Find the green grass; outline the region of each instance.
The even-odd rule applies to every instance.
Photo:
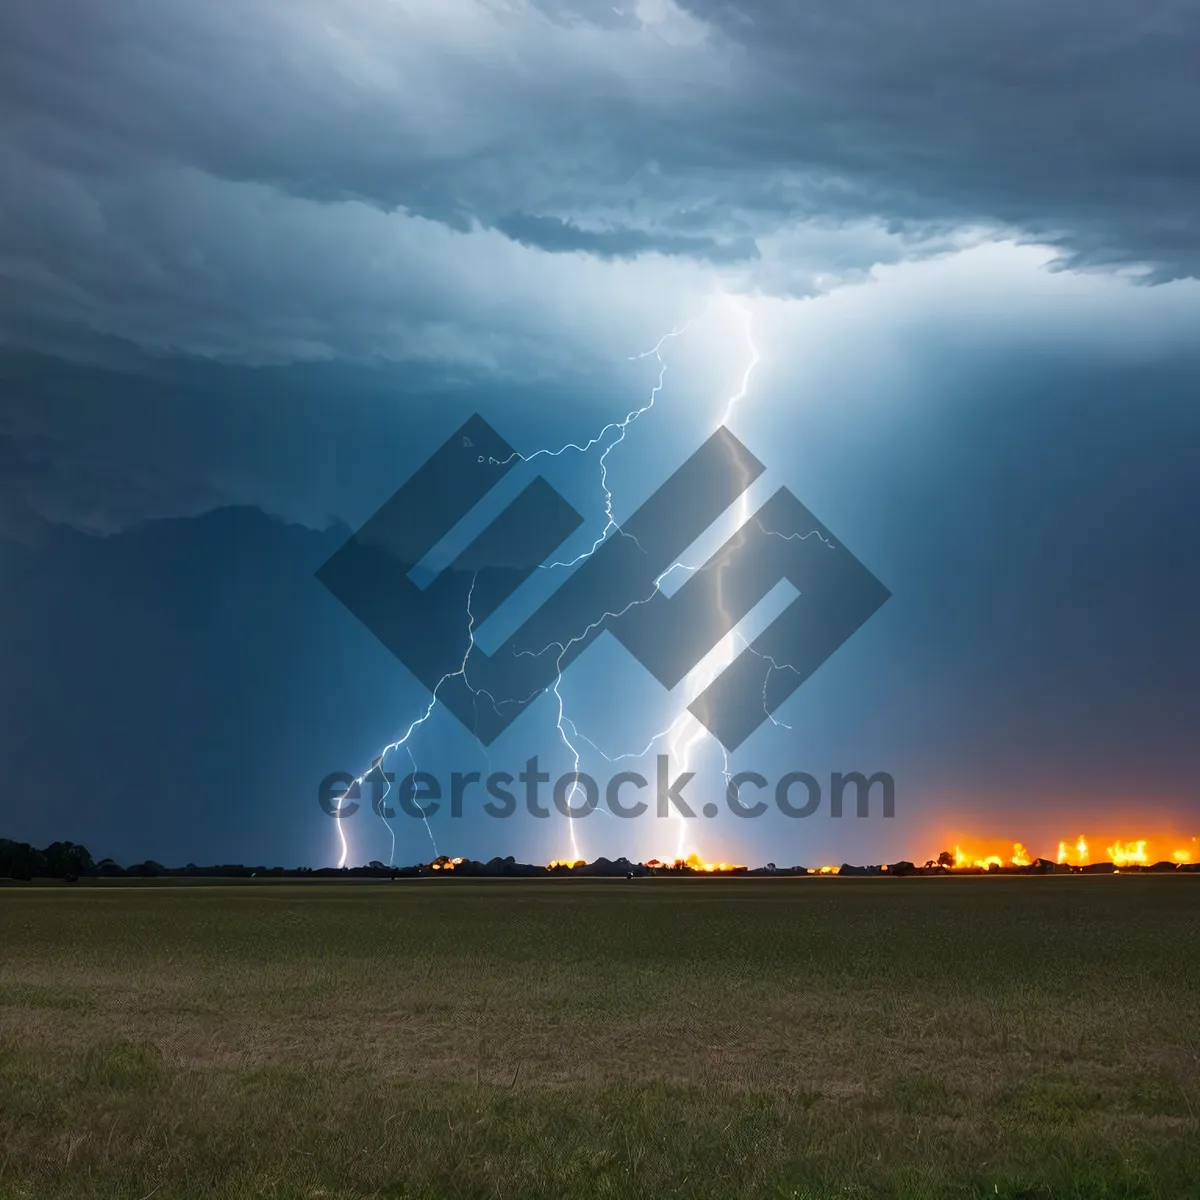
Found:
[[[245,886],[19,887],[0,889],[0,1198],[187,1198],[534,1197],[1070,1197],[1076,1200],[1200,1197],[1200,879],[1120,876],[984,879],[415,881],[391,884],[265,883]]]

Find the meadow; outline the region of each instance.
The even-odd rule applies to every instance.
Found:
[[[885,879],[412,880],[395,882],[0,886],[0,1198],[7,1200],[479,1197],[965,1197],[1200,1198],[1200,877],[1125,876]]]

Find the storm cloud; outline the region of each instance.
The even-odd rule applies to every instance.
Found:
[[[44,0],[0,13],[0,272],[5,280],[0,332],[10,344],[53,346],[87,335],[123,339],[147,348],[255,362],[347,356],[471,360],[488,369],[548,353],[548,344],[598,354],[597,329],[625,346],[633,328],[672,317],[720,271],[737,287],[803,296],[980,231],[1052,245],[1066,266],[1124,268],[1155,282],[1200,271],[1200,148],[1195,137],[1200,3],[984,0],[974,5],[872,1],[808,4],[643,0],[629,5],[349,0],[192,5],[173,0]],[[579,311],[578,329],[561,328],[564,306]]]
[[[1056,838],[1062,809],[1194,813],[1195,628],[1200,276],[1200,0],[970,0],[742,0],[21,0],[0,7],[0,655],[6,678],[0,749],[10,785],[2,833],[41,843],[68,836],[124,857],[327,860],[334,839],[312,793],[328,770],[364,765],[428,706],[428,696],[314,580],[313,571],[474,411],[521,452],[589,446],[529,463],[585,517],[568,559],[623,520],[721,421],[886,585],[894,597],[757,738],[755,769],[885,769],[903,783],[912,824],[804,833],[793,861],[887,861],[941,848],[945,813],[1013,823],[1011,836]],[[565,680],[570,718],[593,743],[620,754],[672,720],[678,701],[613,645],[599,642]],[[421,766],[476,761],[467,732],[436,715],[418,737]],[[453,832],[459,853],[559,853],[536,829],[503,846],[483,827]],[[797,831],[724,830],[722,855],[760,862]],[[514,736],[562,756],[561,728],[547,702]],[[588,833],[588,854],[663,852],[603,826]],[[387,829],[355,831],[361,857],[388,852]],[[399,854],[426,854],[428,834],[407,829]]]

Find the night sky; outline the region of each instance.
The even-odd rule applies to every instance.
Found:
[[[315,571],[474,412],[523,453],[595,444],[521,464],[491,514],[540,472],[586,519],[554,559],[582,554],[605,530],[602,453],[617,523],[627,517],[723,420],[767,468],[754,505],[787,486],[886,587],[892,596],[731,758],[734,770],[890,773],[896,781],[896,817],[696,818],[685,848],[746,863],[924,860],[958,839],[1009,841],[1052,854],[1060,838],[1151,838],[1165,849],[1200,834],[1200,469],[1200,77],[1200,3],[933,3],[638,0],[622,7],[582,0],[260,0],[221,6],[167,0],[46,0],[0,10],[0,837],[84,842],[98,859],[329,865],[340,857],[336,825],[316,800],[323,776],[360,771],[428,709],[430,694],[315,578]],[[654,770],[653,753],[612,767],[605,759],[640,751],[685,708],[686,685],[667,693],[613,638],[603,637],[564,675],[561,691],[586,771]],[[544,861],[572,850],[565,817],[490,819],[470,799],[463,818],[348,818],[349,861],[415,862],[438,853]],[[554,775],[571,767],[549,692],[487,749],[438,708],[387,765],[433,772],[517,770],[535,753]],[[678,824],[595,814],[572,825],[583,856],[671,854]],[[478,638],[496,645],[563,580],[546,570]],[[695,804],[724,795],[720,747],[709,737],[691,755]]]

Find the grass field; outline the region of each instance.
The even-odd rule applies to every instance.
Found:
[[[583,1197],[1200,1197],[1200,877],[1070,877],[1038,878],[400,882],[179,886],[12,887],[0,889],[0,1197],[132,1198]]]

